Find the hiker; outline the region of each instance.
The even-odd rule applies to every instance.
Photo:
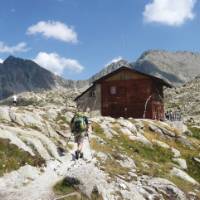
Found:
[[[168,120],[169,120],[169,116],[170,114],[168,110],[165,114],[165,119]]]
[[[17,104],[17,96],[14,94],[12,98],[13,98],[13,105],[16,106]]]
[[[77,143],[77,150],[75,151],[75,155],[76,159],[81,158],[83,158],[83,152],[82,152],[84,137],[87,136],[88,136],[88,129],[89,127],[88,122],[88,118],[83,114],[79,112],[77,112],[72,119],[70,125],[71,123],[71,130],[73,134],[75,139],[75,143]]]

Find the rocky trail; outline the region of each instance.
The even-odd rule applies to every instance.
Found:
[[[47,166],[43,168],[39,169],[29,166],[28,165],[23,167],[18,170],[5,175],[4,177],[0,178],[0,199],[5,200],[28,200],[26,199],[35,200],[50,200],[57,199],[52,191],[52,187],[60,180],[66,176],[72,168],[80,168],[85,165],[91,164],[92,160],[91,151],[90,146],[86,138],[85,140],[84,145],[84,160],[80,159],[78,160],[74,160],[73,157],[74,150],[73,150],[62,157],[58,160],[52,160],[47,162]]]

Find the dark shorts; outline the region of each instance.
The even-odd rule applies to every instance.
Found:
[[[75,143],[80,144],[82,144],[84,140],[84,134],[77,134],[79,135],[75,135]]]

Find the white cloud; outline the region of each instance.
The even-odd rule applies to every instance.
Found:
[[[123,59],[121,56],[119,56],[112,59],[112,60],[108,62],[105,66],[106,67],[113,63],[115,63]]]
[[[48,38],[52,38],[66,42],[76,43],[78,42],[77,35],[77,34],[72,27],[70,27],[63,23],[58,21],[41,21],[36,24],[31,26],[28,28],[27,33],[29,35],[41,34],[45,37]]]
[[[18,43],[17,45],[13,46],[9,46],[4,43],[5,42],[0,41],[0,53],[9,53],[11,54],[19,52],[25,52],[29,50],[27,47],[27,44],[24,42]]]
[[[0,63],[3,63],[3,59],[0,58]]]
[[[57,75],[62,75],[65,69],[66,69],[72,72],[79,73],[85,68],[76,60],[68,58],[62,57],[56,53],[53,53],[39,52],[34,61],[43,67]]]
[[[194,19],[195,15],[193,10],[197,0],[152,0],[152,2],[147,4],[143,13],[144,19],[147,22],[154,22],[163,24],[171,26],[179,26],[183,24],[188,20],[190,20]]]

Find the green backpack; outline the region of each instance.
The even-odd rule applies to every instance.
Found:
[[[85,120],[86,119],[82,116],[75,116],[74,120],[73,121],[72,128],[72,132],[75,133],[81,133],[85,131],[86,131],[87,127]]]

